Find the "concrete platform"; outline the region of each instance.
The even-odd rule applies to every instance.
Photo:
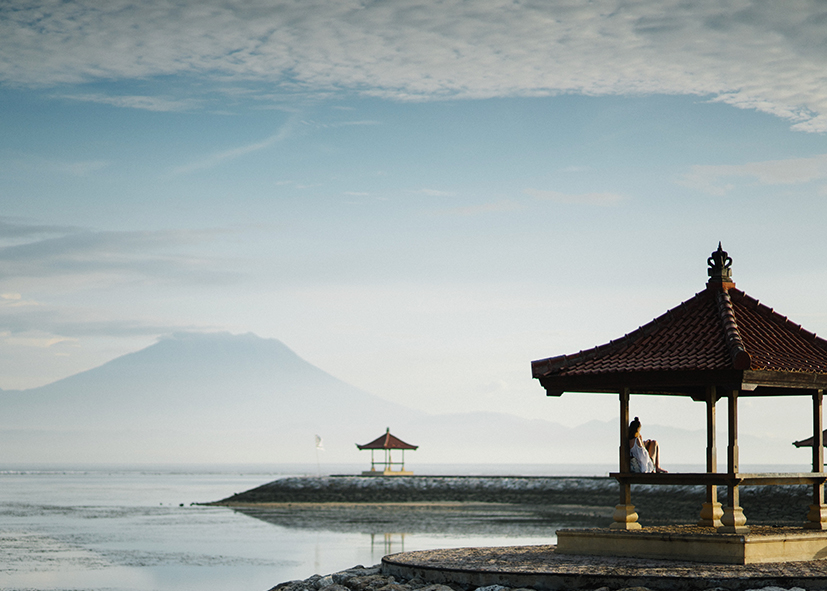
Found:
[[[702,564],[694,562],[623,557],[561,555],[553,545],[486,548],[472,548],[407,552],[387,556],[382,559],[383,574],[409,578],[418,577],[429,582],[459,585],[463,587],[477,587],[497,584],[514,588],[528,587],[547,591],[608,588],[615,589],[643,586],[652,589],[666,591],[708,590],[718,588],[739,591],[773,586],[788,589],[795,587],[811,590],[827,589],[827,560],[767,563],[740,565]]]
[[[612,530],[607,528],[558,530],[557,554],[604,556],[622,556],[644,558],[688,560],[696,562],[740,565],[775,562],[808,561],[827,558],[827,532],[791,527],[752,526],[747,534],[720,534],[709,528],[694,526],[666,526],[662,527],[648,527],[637,530]]]

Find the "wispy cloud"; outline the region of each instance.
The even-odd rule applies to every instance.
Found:
[[[103,232],[85,229],[27,225],[0,219],[0,238],[8,235],[10,244],[0,247],[0,281],[7,282],[30,278],[50,278],[63,277],[78,281],[82,278],[108,276],[112,282],[121,277],[133,281],[140,278],[164,279],[171,282],[188,281],[194,282],[226,280],[230,276],[236,277],[232,262],[222,262],[220,257],[205,258],[199,255],[188,254],[189,247],[218,239],[229,232],[218,229]]]
[[[177,100],[153,96],[120,96],[116,95],[112,96],[98,93],[93,94],[70,94],[62,95],[63,98],[84,102],[92,102],[110,105],[120,107],[162,112],[167,112],[186,111],[194,108],[200,105],[201,101],[190,99]]]
[[[214,153],[201,159],[173,169],[171,174],[176,175],[187,174],[198,171],[213,168],[226,162],[234,160],[252,153],[266,149],[288,138],[292,130],[294,123],[291,119],[281,127],[278,132],[260,141],[226,150]]]
[[[617,204],[622,200],[622,196],[618,194],[606,192],[598,193],[597,192],[589,193],[571,194],[548,190],[540,190],[528,188],[523,191],[536,199],[554,202],[564,204],[577,204],[607,206]]]
[[[322,122],[314,120],[301,120],[301,124],[321,129],[331,129],[354,126],[370,126],[381,125],[381,122],[377,120],[359,120],[330,122]]]
[[[456,195],[456,193],[452,191],[439,190],[435,189],[425,188],[420,189],[411,191],[411,193],[435,197],[452,197]]]
[[[82,177],[106,168],[109,164],[109,162],[102,160],[93,160],[91,161],[83,161],[73,162],[55,163],[53,168],[60,172],[63,172],[75,176]]]
[[[827,179],[827,153],[813,157],[755,162],[737,165],[696,165],[679,181],[684,185],[694,187],[714,195],[724,195],[735,186],[734,180],[740,178],[763,185],[800,184]]]
[[[19,218],[6,216],[0,216],[0,242],[11,240],[31,239],[51,235],[62,235],[75,232],[80,231],[80,227],[49,224],[40,224]]]
[[[77,339],[73,338],[59,336],[35,334],[28,334],[12,333],[8,331],[4,331],[0,333],[0,339],[7,344],[14,346],[30,347],[46,349],[63,342],[77,342]]]
[[[39,305],[37,302],[23,298],[23,297],[20,293],[12,292],[9,292],[0,294],[0,310],[11,308],[18,308],[26,306],[35,306]]]
[[[53,293],[55,287],[63,291],[77,291],[87,294],[104,292],[128,284],[132,290],[142,285],[198,286],[236,284],[243,279],[243,262],[215,256],[192,254],[205,244],[218,241],[231,232],[219,229],[104,232],[65,226],[39,225],[13,218],[0,218],[0,241],[9,244],[0,248],[0,333],[5,333],[5,342],[28,347],[50,347],[71,337],[88,336],[132,337],[163,334],[174,330],[203,328],[150,318],[137,318],[114,314],[92,304],[68,306],[41,301],[25,293],[27,288],[38,290],[41,295]]]
[[[826,5],[810,0],[786,2],[650,1],[619,4],[612,0],[521,3],[505,0],[474,2],[419,0],[367,3],[350,0],[251,0],[240,4],[217,0],[171,0],[165,4],[82,0],[44,5],[43,0],[22,0],[0,7],[0,82],[45,87],[101,80],[150,79],[172,83],[177,77],[211,78],[224,87],[258,82],[282,92],[325,94],[345,90],[402,100],[547,95],[566,92],[592,95],[658,93],[695,95],[784,118],[803,131],[827,131]],[[166,109],[184,107],[188,103],[145,96],[101,98],[80,93],[79,97],[139,108]]]
[[[524,208],[522,205],[516,202],[508,200],[502,200],[504,201],[485,203],[462,207],[451,208],[445,212],[454,215],[469,216],[516,211]]]

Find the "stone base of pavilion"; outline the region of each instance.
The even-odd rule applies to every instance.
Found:
[[[362,476],[413,476],[413,472],[408,470],[396,470],[387,469],[383,470],[368,470],[361,473]]]
[[[558,554],[601,556],[614,556],[661,559],[737,565],[820,560],[827,557],[827,532],[793,527],[751,526],[749,533],[741,534],[718,533],[713,528],[674,525],[633,530],[618,530],[606,528],[557,530],[558,542],[557,550]]]
[[[383,574],[407,578],[417,577],[427,582],[470,588],[498,585],[514,588],[530,588],[549,591],[582,589],[643,587],[660,591],[707,590],[713,588],[742,591],[767,587],[798,588],[810,590],[827,589],[827,560],[761,563],[740,565],[690,562],[685,560],[666,560],[651,558],[612,556],[563,555],[554,545],[449,549],[408,552],[387,556],[382,559]]]

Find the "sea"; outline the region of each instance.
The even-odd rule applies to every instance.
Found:
[[[439,548],[541,544],[556,544],[554,523],[545,535],[521,535],[519,528],[494,534],[471,523],[460,531],[417,533],[378,530],[355,523],[351,527],[340,524],[285,527],[224,507],[202,505],[283,477],[307,475],[358,474],[362,466],[288,465],[254,466],[0,466],[0,590],[187,591],[265,591],[282,582],[331,573],[358,565],[370,566],[379,563],[384,555],[405,551]],[[494,465],[447,465],[417,466],[417,474],[442,475],[496,475],[529,476],[556,475],[606,475],[612,466]]]

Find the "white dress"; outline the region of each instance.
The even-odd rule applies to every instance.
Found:
[[[655,472],[655,468],[652,460],[647,450],[643,447],[642,442],[640,437],[635,438],[632,446],[630,450],[631,454],[630,468],[631,472],[642,473]]]

